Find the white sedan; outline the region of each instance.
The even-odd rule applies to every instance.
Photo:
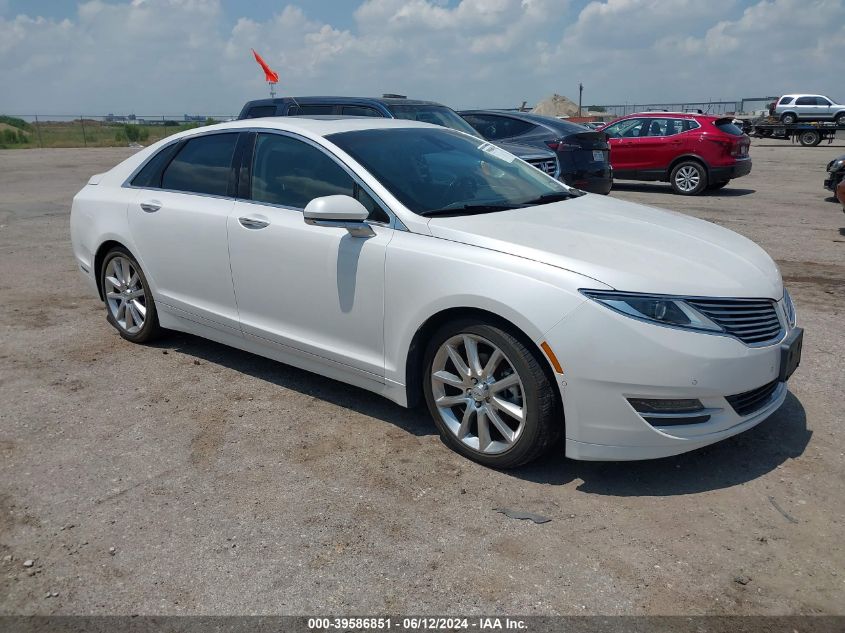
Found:
[[[697,219],[571,189],[488,142],[446,128],[402,120],[282,118],[238,121],[193,130],[165,139],[92,179],[74,198],[71,217],[72,244],[78,267],[105,304],[108,321],[129,341],[144,343],[166,329],[191,333],[365,388],[407,407],[425,402],[445,442],[463,455],[492,467],[514,467],[534,459],[564,436],[566,455],[574,459],[623,460],[669,456],[705,446],[755,426],[774,412],[786,399],[786,381],[799,362],[802,334],[776,264],[759,246],[734,232]]]

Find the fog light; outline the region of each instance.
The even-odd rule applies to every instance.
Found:
[[[698,399],[659,399],[627,398],[630,405],[651,425],[657,427],[673,426],[695,424],[700,424],[710,420],[710,415]]]

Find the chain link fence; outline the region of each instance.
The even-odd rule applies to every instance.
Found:
[[[235,119],[237,115],[156,115],[150,116],[134,115],[40,115],[0,114],[0,149],[32,148],[93,147],[125,147],[133,144],[148,145],[178,132],[198,127]]]

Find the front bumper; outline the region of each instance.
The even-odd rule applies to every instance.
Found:
[[[845,171],[840,171],[836,172],[830,172],[829,177],[824,180],[824,185],[825,189],[835,192],[837,186],[845,177]]]
[[[735,164],[728,166],[714,166],[709,169],[710,182],[719,182],[738,178],[749,174],[752,169],[752,162],[750,158],[744,158],[736,160]]]
[[[592,301],[587,301],[545,335],[546,340],[562,364],[564,373],[557,377],[564,408],[566,436],[566,454],[569,458],[588,460],[634,460],[671,456],[711,444],[749,429],[763,421],[780,407],[786,397],[786,383],[779,383],[770,397],[747,415],[739,415],[725,398],[759,388],[778,379],[781,355],[779,342],[763,347],[750,347],[731,337],[670,328],[635,320],[612,311]],[[710,419],[704,423],[662,427],[649,424],[628,402],[628,398],[698,399],[710,413]]]

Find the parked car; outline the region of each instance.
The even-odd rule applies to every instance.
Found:
[[[448,446],[488,466],[513,467],[537,457],[565,435],[567,456],[580,459],[645,459],[682,453],[745,431],[771,415],[786,399],[786,381],[799,363],[802,334],[776,264],[759,246],[732,231],[705,221],[572,189],[490,144],[447,128],[404,120],[272,118],[235,121],[181,132],[140,151],[107,172],[94,176],[73,199],[70,222],[74,259],[92,291],[104,301],[108,321],[125,340],[145,344],[165,329],[191,333],[374,391],[406,407],[424,401]]]
[[[826,172],[828,173],[828,177],[824,180],[824,187],[836,194],[837,187],[845,178],[845,155],[842,155],[829,162],[826,167]]]
[[[506,141],[529,145],[540,148],[550,148],[556,152],[560,166],[561,178],[565,183],[593,193],[608,194],[612,187],[613,176],[609,158],[609,147],[605,135],[576,124],[555,118],[528,113],[491,110],[468,110],[458,112],[483,137],[495,143]]]
[[[621,180],[668,181],[676,193],[683,195],[698,195],[707,190],[721,189],[733,179],[749,174],[752,166],[749,154],[750,138],[728,118],[688,113],[644,112],[623,116],[600,129],[610,137],[611,157],[615,178]]]
[[[774,115],[779,117],[784,124],[794,124],[800,120],[809,121],[833,121],[839,124],[845,124],[845,105],[822,95],[791,94],[782,96],[777,102],[774,109]]]
[[[275,116],[359,116],[391,118],[419,121],[443,126],[476,136],[477,132],[452,109],[437,102],[414,100],[398,95],[386,95],[380,98],[326,96],[288,97],[248,101],[244,106],[238,118],[242,119]],[[560,176],[559,164],[554,152],[546,148],[503,141],[495,144],[555,178]]]

